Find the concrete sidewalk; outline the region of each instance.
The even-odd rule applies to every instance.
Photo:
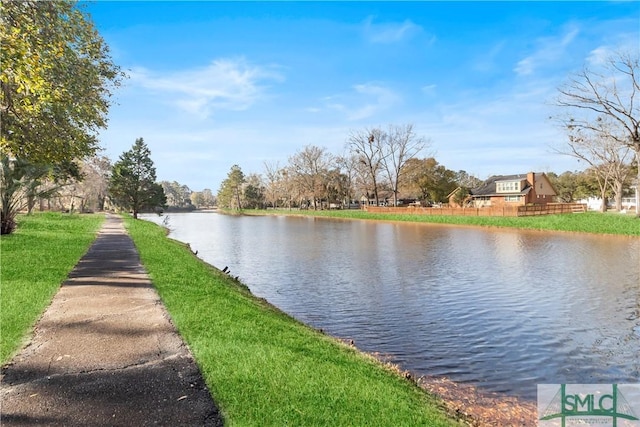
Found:
[[[31,342],[2,372],[0,388],[0,425],[131,426],[163,425],[168,426],[223,426],[222,420],[189,350],[178,334],[139,260],[139,256],[119,217],[109,215],[95,242],[70,275],[35,328],[35,334]]]

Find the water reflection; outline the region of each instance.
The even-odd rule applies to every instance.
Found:
[[[304,322],[337,336],[354,339],[361,350],[390,354],[395,362],[419,374],[440,375],[488,389],[535,400],[536,383],[638,382],[640,378],[640,239],[505,230],[289,217],[236,217],[214,214],[195,213],[168,215],[173,238],[190,243],[204,260],[222,269],[225,265],[257,294]]]

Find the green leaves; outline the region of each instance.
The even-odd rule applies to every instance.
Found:
[[[138,138],[130,150],[123,153],[113,167],[109,188],[109,192],[113,202],[120,207],[132,211],[135,219],[140,211],[164,206],[166,202],[166,197],[162,186],[156,182],[156,172],[153,162],[150,157],[151,153],[142,138]]]
[[[66,165],[66,167],[58,167],[54,168],[47,165],[35,164],[23,159],[17,159],[2,155],[0,159],[0,176],[2,184],[0,188],[0,234],[11,234],[16,228],[15,216],[22,210],[29,208],[36,198],[47,197],[53,194],[59,189],[58,180],[68,176],[76,176],[79,172],[75,164]],[[44,182],[49,178],[49,182]]]
[[[124,75],[111,60],[108,49],[87,15],[77,7],[75,2],[65,1],[2,1],[0,13],[0,55],[2,59],[2,71],[0,75],[0,110],[4,124],[0,130],[0,149],[7,154],[23,158],[32,162],[53,164],[93,155],[99,149],[95,131],[106,126],[106,116],[110,103],[111,90],[119,85]]]
[[[242,186],[245,182],[245,176],[241,169],[238,165],[233,165],[230,170],[226,179],[222,183],[218,192],[218,206],[224,208],[236,209],[241,210],[242,208]]]

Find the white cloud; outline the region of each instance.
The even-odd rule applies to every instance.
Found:
[[[613,53],[613,50],[608,47],[602,46],[592,50],[587,58],[587,63],[591,65],[600,66],[605,64]]]
[[[542,37],[536,41],[537,47],[533,53],[519,61],[514,69],[515,73],[521,76],[527,76],[532,74],[539,68],[560,60],[579,33],[581,31],[574,25],[570,25],[565,28],[564,33],[558,36],[552,37]]]
[[[341,112],[348,121],[356,121],[369,118],[380,112],[387,110],[393,106],[400,102],[401,97],[391,89],[380,84],[376,83],[365,83],[353,86],[353,91],[346,94],[327,97],[325,98],[326,106],[337,111]]]
[[[620,55],[633,54],[638,51],[638,44],[637,37],[628,38],[620,37],[614,43],[600,46],[590,51],[586,59],[587,64],[592,67],[599,67],[608,63],[612,58],[616,58]]]
[[[405,39],[409,38],[422,31],[423,28],[409,20],[406,20],[402,22],[388,23],[383,23],[377,24],[373,22],[373,17],[369,17],[365,20],[364,27],[365,35],[370,42],[375,43],[389,44],[399,42]]]
[[[435,95],[437,87],[437,85],[435,84],[429,84],[431,85],[426,85],[421,88],[421,91],[426,95],[432,96]]]
[[[131,80],[146,89],[153,91],[165,101],[186,112],[200,118],[206,118],[210,116],[217,110],[246,110],[261,98],[265,96],[266,82],[271,81],[282,81],[282,76],[269,67],[258,66],[250,64],[245,59],[219,59],[211,62],[208,66],[165,74],[155,73],[145,69],[135,69],[130,74]]]

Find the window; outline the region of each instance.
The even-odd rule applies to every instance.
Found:
[[[505,196],[505,202],[519,202],[521,196]]]
[[[520,181],[503,181],[501,182],[496,182],[496,191],[499,193],[513,192],[517,192],[521,191],[520,188]]]

